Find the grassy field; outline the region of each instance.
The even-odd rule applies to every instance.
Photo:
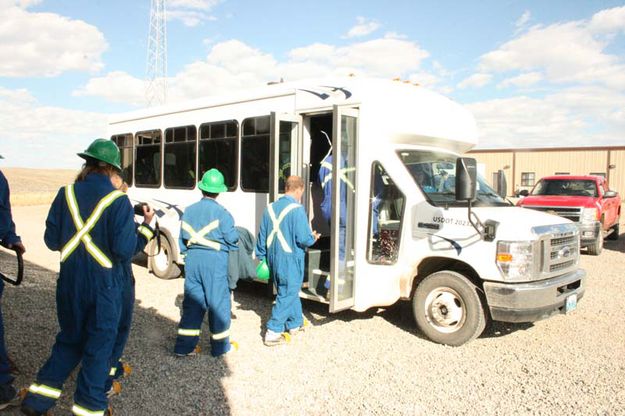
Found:
[[[39,205],[51,203],[59,188],[72,182],[77,174],[78,170],[52,169],[8,168],[3,168],[2,171],[8,180],[11,192],[11,206]]]

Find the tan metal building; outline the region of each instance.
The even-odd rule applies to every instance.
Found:
[[[605,147],[575,147],[543,148],[495,149],[483,149],[470,151],[466,156],[476,158],[478,163],[484,165],[484,174],[493,184],[494,176],[498,170],[503,170],[507,180],[507,195],[512,196],[517,191],[523,189],[530,189],[541,177],[556,174],[575,174],[579,175],[593,174],[602,175],[607,178],[610,188],[619,192],[622,199],[625,195],[625,146],[607,146]]]

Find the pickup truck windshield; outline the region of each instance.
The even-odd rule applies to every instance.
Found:
[[[455,201],[455,170],[456,156],[442,152],[407,150],[398,151],[401,160],[412,176],[417,184],[433,205],[438,206],[466,206],[466,201]],[[502,199],[486,182],[482,177],[478,174],[476,199],[471,205],[478,206],[510,206],[511,204]]]
[[[549,195],[576,196],[597,197],[597,189],[595,181],[589,180],[562,179],[546,180],[542,179],[536,186],[531,193],[531,195]]]

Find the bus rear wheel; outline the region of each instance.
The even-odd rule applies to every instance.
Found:
[[[161,279],[169,280],[180,277],[181,273],[180,269],[173,259],[173,250],[168,238],[161,234],[161,248],[159,252],[158,245],[155,240],[150,244],[149,257],[150,269],[155,276]]]
[[[454,346],[460,346],[478,337],[483,331],[486,325],[486,316],[477,288],[468,278],[459,273],[451,271],[440,271],[432,274],[419,283],[414,293],[412,302],[413,312],[417,325],[423,334],[433,341],[442,344]]]

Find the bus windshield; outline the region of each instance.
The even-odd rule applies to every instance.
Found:
[[[455,201],[455,172],[456,156],[442,152],[409,150],[403,150],[398,153],[402,161],[419,187],[433,205],[438,206],[448,206],[452,205],[459,206],[466,205],[466,201]],[[482,176],[478,174],[477,181],[476,199],[471,204],[475,206],[511,206],[490,187]]]

